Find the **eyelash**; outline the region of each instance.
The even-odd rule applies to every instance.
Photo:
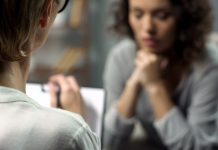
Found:
[[[141,12],[136,12],[135,15],[136,18],[139,19],[143,16],[143,13]]]
[[[164,12],[160,12],[155,14],[154,15],[154,16],[161,20],[165,20],[172,15],[170,14],[172,13]]]

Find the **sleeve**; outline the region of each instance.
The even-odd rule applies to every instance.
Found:
[[[184,117],[178,107],[174,107],[162,120],[155,122],[155,126],[164,143],[167,145],[170,150],[211,150],[218,149],[218,90],[218,68],[206,72],[195,84],[192,91],[191,102],[190,108],[188,110],[187,118]]]
[[[90,129],[87,125],[85,125],[79,129],[73,137],[73,139],[70,144],[72,149],[73,150],[101,150],[101,144],[99,139]]]
[[[106,65],[104,73],[104,87],[106,91],[106,103],[107,101],[106,109],[105,124],[104,143],[103,143],[105,148],[120,149],[120,146],[125,145],[126,141],[130,135],[133,129],[134,123],[134,119],[125,119],[119,116],[119,115],[116,108],[117,104],[117,101],[120,97],[123,91],[123,86],[124,88],[125,81],[123,81],[123,76],[121,71],[126,68],[121,69],[123,65],[122,58],[118,58],[121,57],[112,51],[109,56]]]

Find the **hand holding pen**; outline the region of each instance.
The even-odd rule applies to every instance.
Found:
[[[49,80],[49,88],[51,99],[51,106],[54,107],[59,107],[65,110],[71,111],[72,112],[77,113],[84,117],[84,103],[80,92],[80,88],[76,80],[73,76],[55,75],[53,76],[51,76]]]

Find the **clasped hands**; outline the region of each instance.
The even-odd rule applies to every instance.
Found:
[[[139,84],[143,87],[145,87],[145,88],[149,86],[157,83],[163,80],[163,75],[167,68],[168,64],[168,60],[165,58],[156,54],[142,50],[139,50],[137,53],[135,60],[135,69],[129,80],[129,82],[136,83],[134,84]]]

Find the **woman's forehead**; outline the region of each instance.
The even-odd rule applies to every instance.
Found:
[[[172,6],[170,2],[170,0],[128,0],[129,2],[129,7],[131,8],[135,8],[135,7],[143,9],[163,9],[170,8]]]

